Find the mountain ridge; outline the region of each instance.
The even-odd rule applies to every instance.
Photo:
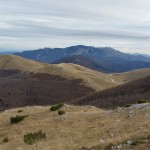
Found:
[[[79,55],[87,59],[92,62],[97,66],[97,70],[100,71],[109,73],[118,72],[123,72],[132,70],[137,69],[146,68],[150,68],[150,58],[142,56],[143,55],[134,55],[126,53],[121,52],[110,47],[96,47],[80,45],[76,45],[78,46],[72,46],[64,48],[47,48],[29,51],[19,52],[21,53],[15,53],[15,55],[34,60],[39,61],[46,63],[53,63],[58,62],[64,58],[69,57],[67,58],[71,57],[70,59],[74,56],[79,56]],[[71,62],[72,61],[68,62],[71,63]]]

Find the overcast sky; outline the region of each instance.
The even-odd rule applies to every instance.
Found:
[[[82,44],[83,45],[87,45],[99,47],[104,46],[110,46],[117,49],[125,52],[136,53],[145,53],[150,54],[150,0],[0,0],[0,47],[1,51],[8,50],[23,50],[40,48],[45,47],[63,47]]]

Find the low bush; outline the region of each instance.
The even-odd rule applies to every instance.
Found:
[[[147,103],[150,102],[150,100],[138,100],[137,103],[139,104],[143,103]]]
[[[123,107],[129,107],[133,105],[130,104],[128,104]]]
[[[24,142],[29,145],[35,144],[34,143],[46,138],[46,134],[40,130],[40,131],[32,133],[28,133],[25,135],[24,136]]]
[[[18,113],[22,113],[24,111],[22,110],[18,110]]]
[[[21,116],[17,115],[14,117],[10,117],[10,122],[11,124],[15,124],[21,122],[22,121],[27,117],[29,117],[27,115]]]
[[[131,145],[134,146],[145,143],[145,139],[137,139],[133,141]]]
[[[9,141],[8,137],[5,137],[2,141],[3,143],[7,143]]]
[[[51,106],[50,111],[55,111],[59,109],[65,105],[62,103],[58,103],[60,104],[53,105]]]
[[[58,113],[58,115],[64,115],[65,113],[65,111],[61,110],[59,110]]]

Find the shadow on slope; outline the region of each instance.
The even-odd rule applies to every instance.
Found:
[[[0,110],[3,110],[11,108],[24,106],[31,105],[46,105],[69,101],[76,98],[87,95],[93,92],[95,91],[91,88],[84,86],[81,79],[68,79],[60,77],[56,75],[44,74],[36,73],[23,73],[17,70],[1,70],[0,73]]]
[[[142,99],[146,99],[146,100],[150,98],[150,76],[148,76],[148,77],[134,81],[112,88],[104,90],[99,92],[95,92],[94,94],[73,100],[72,102],[71,100],[71,104],[80,105],[91,105],[102,108],[114,108],[120,106],[124,106],[130,104],[137,103],[137,101]]]

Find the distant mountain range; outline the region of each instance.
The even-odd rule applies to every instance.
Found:
[[[50,64],[57,63],[73,63],[77,64],[96,70],[109,73],[118,72],[123,72],[135,69],[146,68],[150,68],[150,57],[146,57],[142,55],[137,55],[133,54],[123,53],[119,51],[109,47],[95,48],[97,47],[79,45],[77,46],[73,46],[65,48],[47,48],[29,51],[20,52],[14,53],[14,54],[25,58],[34,60],[47,63],[52,63]]]

